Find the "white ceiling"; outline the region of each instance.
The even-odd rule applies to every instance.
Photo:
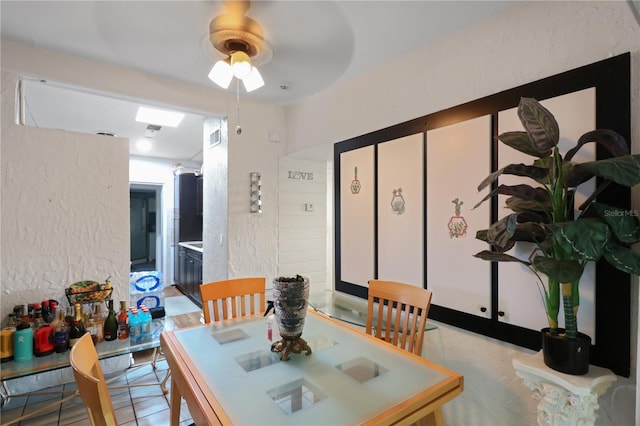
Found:
[[[272,1],[253,1],[247,15],[260,23],[273,53],[271,60],[259,67],[266,85],[248,95],[241,88],[241,95],[257,100],[283,105],[295,103],[342,80],[347,79],[502,11],[517,1],[378,1],[374,0]],[[17,1],[1,0],[0,4],[1,38],[122,66],[210,88],[218,89],[206,76],[219,55],[208,40],[209,22],[223,11],[223,1]],[[42,126],[89,132],[106,130],[133,141],[144,136],[145,125],[132,121],[138,104],[58,88],[53,85],[34,82],[29,91],[27,118]],[[138,153],[132,145],[132,154],[150,155],[180,161],[201,161],[202,117],[188,114],[179,129],[163,128],[155,139],[152,154]]]

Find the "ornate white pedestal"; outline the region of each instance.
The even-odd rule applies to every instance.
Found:
[[[610,370],[590,365],[588,374],[580,376],[569,375],[553,370],[544,364],[542,351],[534,355],[514,358],[512,362],[518,376],[522,378],[524,383],[533,393],[534,398],[540,400],[537,408],[538,420],[538,425],[560,426],[595,425],[595,410],[599,407],[598,397],[604,393],[617,378]]]

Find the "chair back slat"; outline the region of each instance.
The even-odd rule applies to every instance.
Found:
[[[421,355],[424,339],[424,332],[432,295],[431,291],[408,284],[390,281],[376,280],[369,280],[369,288],[366,332],[376,337],[417,355]],[[374,312],[378,314],[374,323]]]
[[[225,280],[207,283],[200,286],[202,305],[205,323],[256,314],[264,312],[266,304],[265,301],[265,291],[266,277],[250,277]]]
[[[97,353],[90,334],[86,333],[83,337],[78,340],[71,349],[69,357],[74,376],[78,389],[79,394],[86,407],[90,420],[92,426],[117,426],[114,408],[99,361]]]

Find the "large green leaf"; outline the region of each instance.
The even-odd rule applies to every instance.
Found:
[[[530,212],[514,213],[506,216],[492,224],[488,230],[478,231],[475,238],[491,243],[497,251],[502,252],[506,251],[512,248],[515,242],[520,241],[535,243],[540,243],[548,238],[548,231],[544,226],[536,222],[527,222],[519,223],[519,217],[530,215]]]
[[[540,210],[544,210],[546,205],[550,204],[550,200],[549,195],[545,189],[540,187],[536,188],[531,187],[530,185],[521,184],[519,185],[500,185],[488,194],[472,208],[472,210],[476,208],[484,202],[496,195],[502,194],[503,195],[516,196],[525,200],[529,200],[539,202],[541,206]]]
[[[515,212],[523,212],[527,211],[531,212],[550,213],[551,211],[551,202],[543,203],[538,202],[540,201],[525,200],[521,198],[517,197],[510,197],[505,200],[505,206]]]
[[[608,225],[599,218],[587,218],[574,221],[557,224],[554,230],[554,237],[556,241],[570,257],[588,261],[594,261],[599,259],[602,255],[605,245],[610,239],[611,235],[611,231]]]
[[[581,136],[578,141],[576,146],[567,152],[565,156],[565,160],[570,161],[576,153],[584,144],[592,142],[596,143],[603,147],[614,157],[624,156],[629,154],[629,148],[627,143],[623,137],[615,131],[608,129],[596,129],[596,130],[588,132]]]
[[[518,116],[533,144],[538,152],[545,152],[553,148],[558,144],[559,138],[559,126],[553,114],[539,103],[536,99],[522,97],[518,107]]]
[[[578,262],[574,260],[557,260],[552,258],[541,256],[536,256],[533,260],[533,264],[534,268],[548,276],[548,277],[561,283],[569,283],[579,280],[583,272],[583,266]]]
[[[503,253],[496,252],[485,250],[473,255],[473,256],[481,259],[490,261],[507,262],[517,262],[522,264],[528,267],[531,265],[529,262],[522,260],[510,255]]]
[[[557,167],[554,157],[547,157],[545,158],[536,159],[533,164],[534,166],[547,169],[548,171],[547,175],[543,178],[536,180],[542,184],[548,185],[555,181],[557,172]],[[562,172],[563,176],[569,176],[573,167],[572,163],[568,161],[562,161]]]
[[[597,211],[600,216],[609,226],[615,235],[617,239],[623,243],[630,244],[640,241],[640,219],[637,214],[637,211],[617,208],[601,203],[596,202],[592,206]]]
[[[498,136],[498,139],[506,145],[516,150],[528,155],[540,158],[548,157],[553,150],[549,149],[539,150],[534,144],[527,133],[523,131],[504,132]]]
[[[487,237],[490,243],[500,248],[505,248],[511,238],[515,233],[517,222],[517,214],[511,214],[504,217],[493,224],[492,224],[488,230]]]
[[[586,181],[595,175],[625,186],[632,187],[640,183],[640,154],[635,154],[595,161],[575,164],[567,181],[568,185],[573,186]]]
[[[631,274],[640,275],[640,253],[636,252],[631,249],[614,243],[610,243],[606,245],[603,256],[611,265],[624,272]]]
[[[478,191],[481,191],[489,185],[498,179],[499,176],[503,174],[515,175],[519,176],[530,177],[537,180],[547,176],[548,172],[548,169],[533,166],[529,166],[522,164],[510,164],[492,173],[479,184]]]

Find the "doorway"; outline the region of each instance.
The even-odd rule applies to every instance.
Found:
[[[155,213],[161,210],[161,185],[136,185],[132,184],[130,187],[130,252],[131,272],[144,271],[153,271],[160,270],[161,267],[159,259],[162,259],[162,245],[157,243],[159,235],[160,223],[160,215]]]

